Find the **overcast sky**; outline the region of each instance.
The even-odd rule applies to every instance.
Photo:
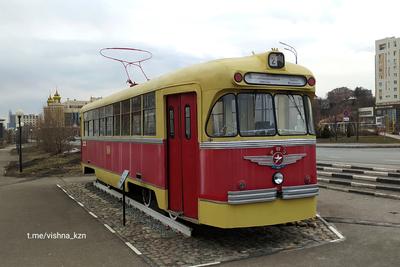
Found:
[[[317,80],[317,95],[324,97],[328,91],[337,87],[346,86],[352,88],[359,86],[374,90],[374,40],[400,35],[399,12],[400,5],[398,1],[266,1],[235,1],[231,0],[173,1],[98,0],[94,1],[68,0],[0,0],[0,117],[6,118],[9,110],[23,109],[25,113],[40,113],[49,94],[57,87],[63,99],[87,99],[91,96],[105,96],[125,87],[126,76],[121,65],[101,57],[98,52],[102,47],[134,47],[148,50],[153,53],[153,59],[144,64],[145,70],[151,78],[188,65],[225,57],[238,57],[266,51],[273,47],[283,49],[279,41],[287,42],[297,49],[299,63],[312,70]],[[285,50],[286,60],[294,62],[294,56]],[[135,71],[132,76],[141,79]]]

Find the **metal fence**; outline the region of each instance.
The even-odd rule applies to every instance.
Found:
[[[364,136],[379,135],[386,132],[386,127],[383,125],[371,124],[367,123],[345,122],[339,122],[335,123],[324,123],[320,124],[318,136],[327,138],[330,137],[339,137]]]

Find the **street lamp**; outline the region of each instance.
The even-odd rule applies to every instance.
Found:
[[[16,112],[16,116],[18,117],[19,133],[19,171],[22,172],[22,134],[21,119],[24,113],[23,112],[21,109],[18,109]]]
[[[293,53],[295,57],[295,62],[297,65],[297,53],[296,49],[288,44],[287,44],[283,42],[278,42],[281,44],[288,47],[284,47],[284,49]]]

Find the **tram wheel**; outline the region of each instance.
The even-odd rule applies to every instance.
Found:
[[[142,198],[143,202],[146,207],[150,207],[152,200],[152,192],[148,189],[142,189]]]

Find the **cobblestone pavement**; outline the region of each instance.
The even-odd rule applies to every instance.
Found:
[[[77,200],[84,204],[85,208],[97,215],[102,222],[111,226],[125,242],[129,241],[139,250],[150,265],[157,266],[175,266],[203,264],[213,262],[223,262],[270,254],[285,250],[297,249],[321,245],[336,239],[336,235],[332,233],[324,223],[317,219],[282,225],[264,227],[233,229],[228,230],[205,226],[194,226],[194,232],[192,237],[186,237],[178,233],[142,212],[131,207],[127,207],[126,214],[126,227],[122,226],[122,208],[121,202],[96,188],[90,183],[74,183],[62,187]]]

